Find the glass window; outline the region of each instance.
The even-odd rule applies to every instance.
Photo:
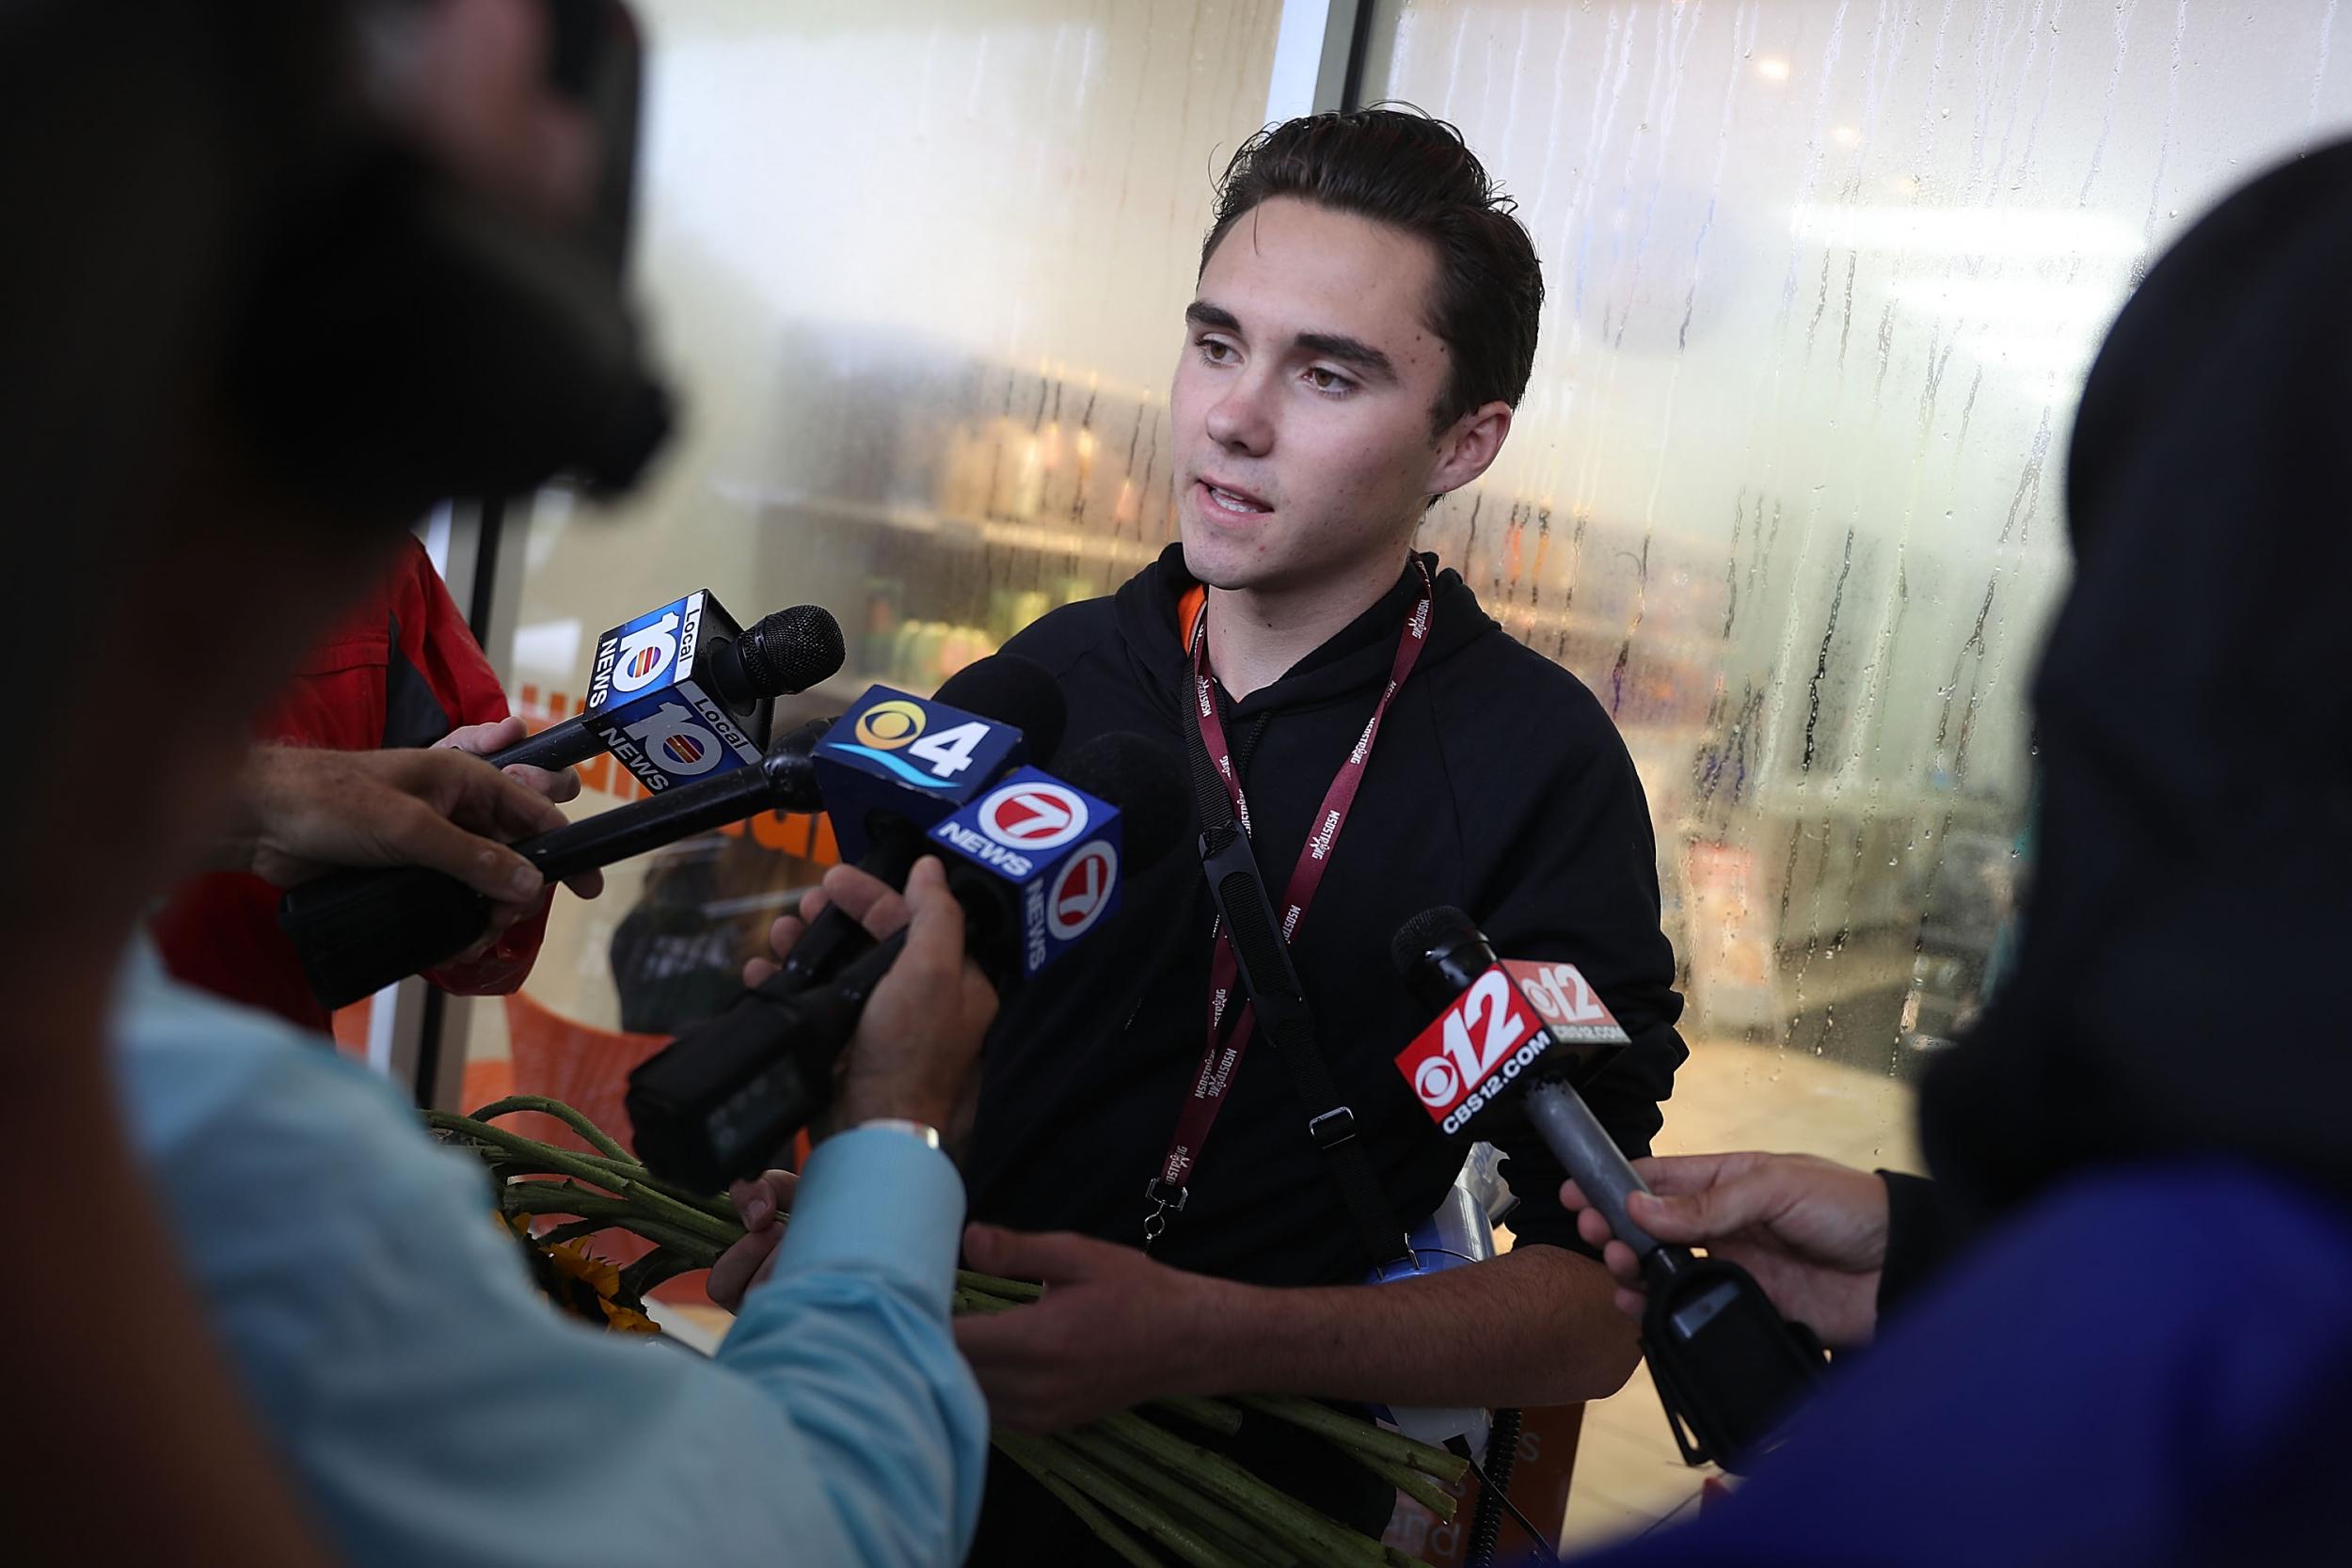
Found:
[[[801,601],[825,605],[843,622],[850,665],[777,720],[834,712],[874,680],[926,691],[1053,606],[1108,591],[1169,539],[1165,391],[1218,166],[1264,115],[1279,1],[942,0],[858,8],[789,0],[638,0],[648,49],[634,280],[683,403],[681,432],[647,487],[598,515],[559,490],[536,498],[525,538],[508,685],[522,711],[540,723],[577,712],[600,632],[701,586],[742,622]],[[830,833],[808,818],[770,817],[613,868],[598,901],[558,897],[546,945],[524,993],[470,1006],[465,1099],[473,1103],[512,1087],[564,1097],[617,1124],[622,1074],[658,1038],[728,999],[770,921],[834,858]],[[579,814],[641,793],[610,761],[589,765]]]
[[[1534,379],[1496,469],[1434,511],[1423,535],[1515,635],[1576,673],[1615,715],[1647,785],[1692,1047],[1661,1147],[1809,1148],[1859,1164],[1913,1164],[1908,1086],[1922,1060],[1967,1026],[2021,891],[2032,753],[2025,704],[2039,638],[2065,581],[2062,465],[2074,395],[2103,331],[2150,258],[2229,185],[2352,123],[2352,65],[2333,46],[2336,2],[1853,0],[1374,0],[1362,97],[1408,101],[1453,120],[1521,204],[1549,288]],[[537,498],[523,539],[509,689],[537,721],[576,712],[598,633],[696,586],[742,620],[810,600],[841,617],[850,667],[778,721],[837,708],[873,679],[925,690],[1056,604],[1107,591],[1171,538],[1163,400],[1216,171],[1265,109],[1279,0],[911,0],[879,8],[784,0],[638,0],[650,44],[635,277],[685,403],[681,436],[644,491],[605,515],[555,491]],[[616,1122],[621,1074],[659,1038],[724,1000],[769,922],[833,855],[818,823],[772,816],[615,868],[602,900],[561,898],[526,992],[470,1005],[468,1100],[518,1087],[560,1095]],[[1571,1527],[1587,1534],[1661,1511],[1691,1487],[1638,1384],[1587,1427]],[[619,768],[592,764],[582,813],[638,794]]]
[[[1807,1148],[1863,1165],[1911,1164],[1908,1080],[1974,1013],[2021,886],[2032,752],[2026,704],[2039,639],[2066,580],[2062,468],[2075,395],[2104,330],[2152,258],[2226,189],[2352,122],[2352,66],[2332,50],[2335,0],[2104,5],[2031,0],[1863,5],[1827,0],[1539,5],[1509,0],[1381,0],[1363,97],[1407,101],[1454,121],[1521,204],[1549,290],[1534,383],[1495,470],[1437,509],[1425,533],[1514,633],[1579,673],[1616,716],[1641,768],[1657,825],[1670,930],[1684,966],[1692,1057],[1668,1107],[1661,1149]],[[1691,1493],[1644,1387],[1597,1413],[1579,1461],[1576,1533],[1622,1528]]]

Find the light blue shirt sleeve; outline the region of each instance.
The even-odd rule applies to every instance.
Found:
[[[352,1562],[581,1566],[587,1564],[954,1564],[969,1548],[986,1462],[986,1407],[948,1326],[962,1187],[946,1157],[904,1134],[878,1129],[831,1138],[809,1163],[772,1277],[755,1289],[714,1360],[648,1338],[608,1334],[560,1316],[531,1286],[513,1241],[496,1225],[487,1176],[471,1159],[437,1148],[389,1087],[280,1022],[172,985],[144,952],[134,962],[117,1018],[118,1069],[128,1120],[174,1222],[187,1268],[270,1435],[326,1531]]]

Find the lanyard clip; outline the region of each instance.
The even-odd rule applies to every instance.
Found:
[[[1152,1244],[1165,1232],[1168,1215],[1171,1212],[1183,1212],[1188,1198],[1188,1188],[1181,1185],[1169,1188],[1156,1177],[1147,1182],[1145,1196],[1153,1207],[1144,1223],[1145,1251],[1149,1251]]]

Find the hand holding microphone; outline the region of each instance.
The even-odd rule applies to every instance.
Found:
[[[734,768],[755,766],[771,738],[774,697],[806,690],[838,672],[846,653],[835,618],[817,605],[801,605],[772,613],[741,631],[713,595],[702,589],[608,630],[599,640],[581,712],[488,754],[492,766],[564,769],[609,751],[653,793]]]
[[[1651,1374],[1684,1459],[1740,1471],[1775,1444],[1786,1423],[1825,1369],[1813,1333],[1785,1321],[1752,1275],[1727,1256],[1704,1255],[1645,1230],[1633,1212],[1648,1188],[1576,1089],[1629,1042],[1623,1030],[1573,964],[1503,960],[1461,911],[1440,907],[1418,915],[1397,933],[1391,956],[1402,978],[1438,1015],[1396,1058],[1396,1066],[1445,1133],[1475,1138],[1505,1098],[1516,1099],[1529,1122],[1572,1179],[1587,1212],[1579,1224],[1597,1217],[1645,1288],[1640,1318]]]
[[[961,908],[949,891],[939,860],[926,856],[912,868],[903,894],[854,866],[836,866],[827,874],[822,894],[812,890],[804,908],[809,916],[825,908],[855,920],[871,939],[892,942],[899,957],[878,985],[834,1072],[834,1108],[814,1130],[818,1137],[874,1119],[905,1119],[938,1130],[951,1154],[961,1146],[961,1127],[972,1104],[980,1046],[996,1011],[997,995],[965,950]],[[710,1270],[706,1291],[713,1304],[735,1312],[750,1286],[767,1277],[798,1178],[786,1171],[769,1171],[729,1188],[747,1234],[725,1252]],[[778,945],[787,947],[806,923],[788,915],[778,922]]]
[[[1741,1152],[1639,1160],[1631,1167],[1647,1187],[1626,1198],[1628,1216],[1660,1242],[1704,1247],[1708,1255],[1739,1265],[1753,1276],[1783,1316],[1807,1325],[1835,1349],[1866,1344],[1875,1334],[1879,1285],[1886,1256],[1890,1204],[1884,1181],[1874,1174],[1808,1155]],[[1580,1235],[1603,1250],[1603,1259],[1618,1281],[1617,1306],[1638,1322],[1647,1309],[1647,1291],[1639,1258],[1611,1229],[1606,1217],[1572,1179],[1562,1187],[1562,1203],[1577,1213]]]
[[[489,900],[469,882],[411,861],[391,871],[343,871],[296,886],[280,905],[280,922],[292,941],[315,996],[329,1008],[347,1005],[409,974],[421,973],[473,946],[493,930],[496,913]],[[755,768],[735,769],[568,824],[548,804],[559,826],[514,844],[510,849],[546,880],[579,879],[612,863],[763,811],[809,812],[821,807],[807,759],[823,727],[820,721],[784,736]],[[462,766],[529,796],[510,779],[469,761]]]
[[[925,846],[925,831],[969,801],[1024,761],[1042,768],[1053,762],[1068,720],[1064,699],[1049,671],[1021,656],[999,654],[981,658],[948,679],[932,698],[921,699],[880,686],[871,688],[826,734],[811,757],[844,859],[889,887],[899,886]],[[804,925],[779,923],[771,934],[779,964],[745,969],[745,984],[781,995],[829,980],[871,944],[871,937],[847,912],[816,909]]]
[[[1181,838],[1185,807],[1173,758],[1143,736],[1113,733],[1089,741],[1066,764],[1067,782],[1017,767],[923,834],[924,853],[945,857],[948,888],[961,908],[962,945],[991,985],[999,988],[1038,975],[1115,912],[1121,873],[1152,863]],[[726,1010],[688,1031],[631,1072],[626,1103],[640,1157],[659,1176],[699,1190],[713,1189],[759,1172],[799,1129],[827,1116],[847,1046],[901,945],[894,939],[873,945],[821,979],[791,965],[769,971]],[[835,871],[827,879],[839,903],[807,908],[817,925],[864,915],[866,928],[881,924],[889,891],[871,874]],[[794,955],[806,949],[807,936],[788,924],[781,934]]]
[[[254,748],[239,775],[232,820],[213,859],[220,868],[248,870],[280,888],[310,883],[337,868],[420,868],[458,889],[483,911],[484,937],[524,916],[542,898],[548,879],[509,842],[564,825],[564,814],[540,793],[452,747],[351,752],[321,748],[265,745]],[[594,896],[595,885],[574,883],[583,896]]]
[[[831,767],[820,791],[819,769],[837,725],[815,720],[776,741],[753,766],[705,768],[699,777],[517,844],[515,848],[548,879],[568,879],[767,811],[799,813],[829,810],[845,850],[879,819],[927,825],[990,783],[996,768],[1020,759],[1028,723],[1050,749],[1062,727],[1062,702],[1050,675],[1030,661],[1001,655],[975,662],[941,689],[943,696],[961,696],[972,711],[945,710],[956,724],[914,745],[915,736],[882,736],[928,764],[877,768],[892,782],[879,784],[850,768]],[[280,916],[318,999],[330,1008],[344,1006],[408,974],[421,972],[469,947],[488,931],[493,911],[472,888],[422,869],[323,878],[288,895]],[[600,657],[599,667],[642,668],[648,687],[686,660],[692,637],[670,637],[663,613],[625,666]],[[876,712],[921,714],[927,705],[878,689],[845,725]],[[865,947],[865,937],[834,928],[825,974]],[[900,779],[941,770],[935,787],[917,787]],[[902,878],[921,837],[914,833],[893,875]]]
[[[554,803],[563,804],[577,799],[583,785],[580,777],[570,767],[545,768],[526,763],[501,763],[496,758],[529,738],[528,727],[520,717],[512,716],[496,721],[462,726],[433,744],[436,749],[452,749],[486,760],[521,784]]]
[[[843,1063],[832,1108],[817,1128],[820,1136],[877,1118],[906,1118],[946,1132],[954,1128],[977,1073],[981,1043],[997,1012],[998,997],[977,963],[967,954],[965,918],[940,859],[929,855],[916,862],[900,898],[906,924],[889,937],[899,949],[866,1006]],[[871,906],[867,917],[882,925]]]

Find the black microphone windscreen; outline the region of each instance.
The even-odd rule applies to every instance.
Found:
[[[1094,737],[1077,748],[1059,770],[1063,780],[1120,808],[1123,820],[1123,851],[1129,872],[1147,868],[1170,850],[1184,834],[1187,800],[1177,780],[1184,774],[1180,764],[1165,746],[1134,732],[1111,732]]]
[[[1416,965],[1429,953],[1464,937],[1478,940],[1478,927],[1463,910],[1450,906],[1439,906],[1423,911],[1409,919],[1391,939],[1391,955],[1393,968],[1400,976],[1410,976]]]
[[[1044,667],[1021,656],[999,653],[980,658],[951,676],[936,690],[935,702],[1018,728],[1025,741],[1031,765],[1049,768],[1067,725],[1067,707],[1058,684]]]
[[[804,604],[771,613],[743,633],[739,643],[744,674],[757,696],[766,697],[801,692],[826,680],[841,669],[846,657],[844,638],[836,619],[820,606]]]

